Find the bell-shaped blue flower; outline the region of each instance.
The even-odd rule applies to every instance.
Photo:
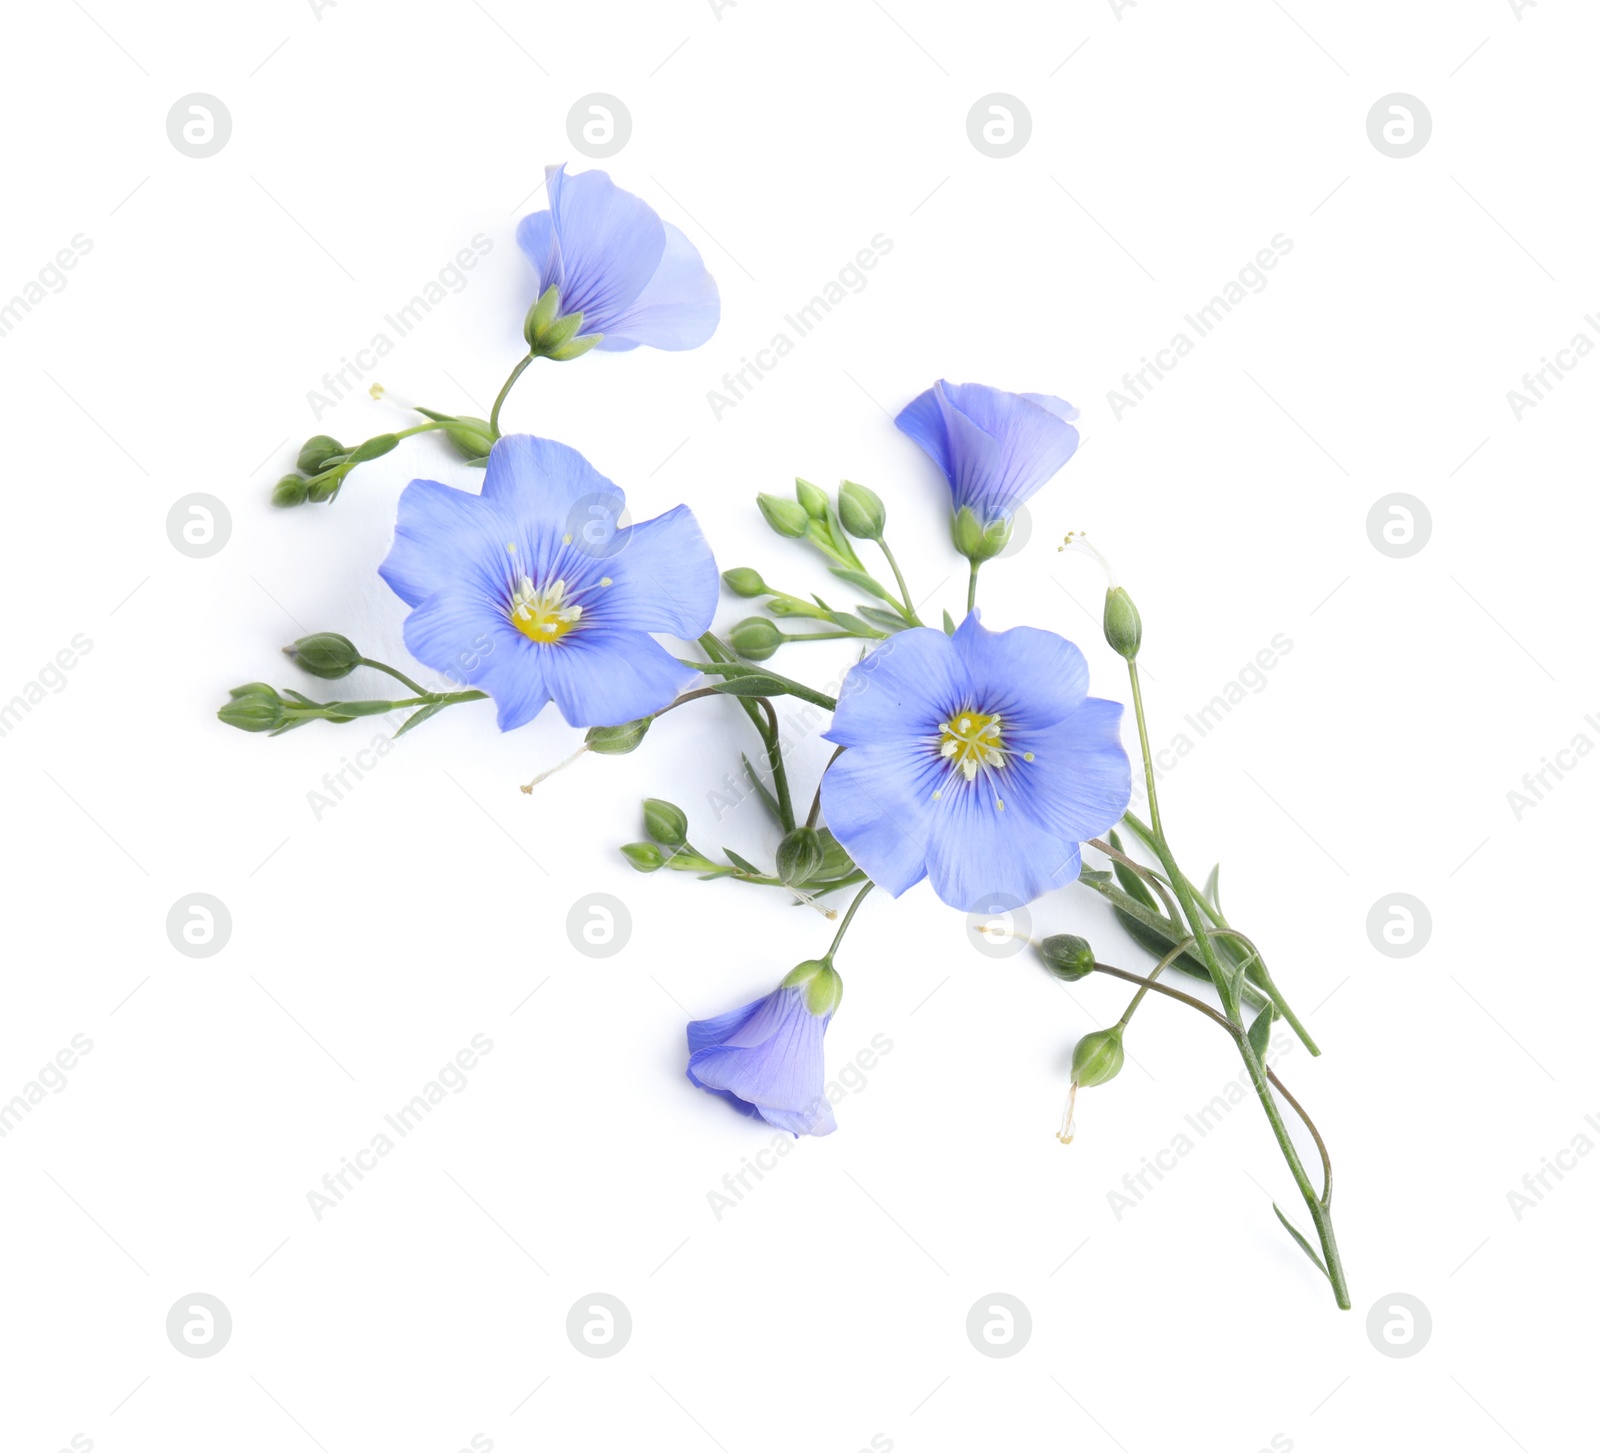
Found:
[[[1121,704],[1087,696],[1088,665],[1078,647],[1056,634],[1027,626],[991,633],[973,611],[952,636],[924,627],[896,634],[847,673],[827,739],[847,748],[827,771],[820,786],[824,818],[838,840],[876,884],[897,896],[926,876],[942,901],[965,912],[1004,898],[1023,904],[1078,877],[1081,845],[1118,822],[1131,796],[1130,764],[1119,737]]]
[[[413,480],[401,494],[394,543],[379,574],[412,609],[404,624],[404,640],[413,657],[453,680],[485,691],[495,700],[502,731],[526,724],[553,698],[569,725],[616,726],[660,710],[696,675],[653,638],[653,632],[692,640],[710,627],[720,584],[713,556],[691,512],[682,505],[642,524],[622,525],[624,493],[567,445],[526,435],[502,437],[491,450],[480,495],[425,480]]]
[[[553,285],[558,291],[560,316],[584,315],[579,336],[604,335],[596,346],[603,351],[627,351],[642,345],[670,351],[698,348],[712,336],[721,317],[719,292],[695,247],[679,228],[664,222],[644,201],[615,185],[604,171],[595,170],[568,177],[564,165],[546,169],[549,209],[524,217],[517,228],[517,242],[538,271],[538,295]]]
[[[694,1084],[726,1100],[744,1115],[757,1117],[792,1134],[826,1135],[837,1127],[824,1087],[823,1041],[826,1028],[843,995],[838,973],[826,961],[809,961],[796,967],[772,993],[719,1017],[689,1023],[687,1077]]]
[[[1010,517],[1066,464],[1078,447],[1077,409],[1066,401],[1040,393],[1013,394],[980,384],[951,384],[941,380],[906,406],[896,418],[896,426],[916,442],[944,472],[950,486],[953,513],[968,509],[983,528]]]

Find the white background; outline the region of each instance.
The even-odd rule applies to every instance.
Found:
[[[1127,4],[698,3],[218,5],[85,2],[13,13],[0,115],[10,142],[0,296],[11,296],[81,232],[93,250],[0,344],[8,469],[0,699],[10,699],[80,632],[93,648],[1,741],[6,901],[0,1094],[15,1094],[78,1033],[94,1048],[0,1144],[5,1449],[416,1451],[497,1449],[950,1450],[1565,1449],[1588,1442],[1599,1157],[1585,1158],[1518,1220],[1506,1196],[1600,1112],[1593,1065],[1592,755],[1517,820],[1506,795],[1600,711],[1592,643],[1592,412],[1600,361],[1584,361],[1518,422],[1505,397],[1600,305],[1593,239],[1595,17],[1576,4]],[[1269,1211],[1296,1198],[1257,1107],[1243,1106],[1119,1221],[1107,1199],[1240,1069],[1224,1037],[1167,1001],[1142,1008],[1121,1079],[1082,1097],[1076,1144],[1053,1139],[1073,1040],[1121,1012],[1121,989],[1098,978],[1064,990],[1026,958],[989,959],[927,889],[867,902],[840,960],[847,994],[828,1035],[831,1072],[883,1034],[894,1047],[838,1107],[838,1134],[800,1144],[719,1221],[707,1196],[772,1137],[683,1081],[683,1023],[763,993],[830,928],[769,890],[634,873],[618,857],[647,794],[684,804],[699,846],[771,854],[758,806],[716,820],[709,799],[754,739],[733,705],[685,708],[628,758],[586,758],[527,798],[517,786],[578,744],[554,712],[504,737],[485,708],[459,707],[406,739],[319,821],[307,798],[377,726],[248,738],[213,719],[230,685],[307,685],[278,649],[303,631],[335,628],[398,663],[403,608],[375,576],[407,478],[477,479],[426,439],[358,472],[334,507],[273,512],[265,497],[309,433],[362,439],[407,418],[357,392],[318,423],[306,397],[479,232],[493,251],[375,375],[400,399],[482,413],[517,353],[532,278],[512,239],[549,163],[570,158],[568,110],[596,90],[626,102],[633,136],[604,166],[696,241],[722,288],[723,324],[707,347],[537,366],[514,394],[506,423],[572,443],[627,490],[637,518],[689,501],[725,566],[750,563],[793,590],[828,578],[755,515],[754,492],[855,477],[880,491],[916,594],[960,608],[940,481],[888,417],[938,376],[1065,395],[1084,409],[1084,447],[1033,508],[1031,546],[984,574],[987,622],[1048,624],[1082,641],[1102,694],[1125,695],[1095,622],[1098,573],[1054,541],[1087,527],[1142,606],[1154,737],[1166,742],[1280,632],[1293,650],[1162,782],[1167,825],[1192,876],[1220,858],[1226,908],[1258,940],[1326,1051],[1280,1063],[1334,1149],[1337,1223],[1357,1306],[1344,1315]],[[720,422],[705,395],[879,232],[894,244],[870,279]],[[319,1222],[306,1197],[477,1033],[495,1046],[450,1099]],[[1294,247],[1255,293],[1119,423],[1106,395],[1280,232]],[[1148,965],[1084,888],[1035,904],[1034,931],[1083,931],[1110,961]],[[582,1358],[564,1334],[568,1307],[593,1290],[622,1298],[635,1328],[620,1356]],[[217,1357],[180,1357],[163,1331],[168,1308],[196,1290],[225,1302],[235,1330]],[[979,1357],[964,1333],[969,1307],[1002,1290],[1031,1309],[1032,1340],[1011,1359]],[[233,137],[208,160],[180,155],[164,131],[174,101],[199,90],[226,102]],[[169,908],[198,891],[228,905],[233,936],[215,958],[181,957],[164,931]],[[167,511],[192,491],[226,501],[232,539],[201,561],[168,543]],[[567,912],[593,891],[625,900],[633,937],[604,961],[571,947]],[[1003,161],[968,142],[968,109],[997,90],[1026,102],[1032,139]],[[1379,1356],[1366,1313],[1393,1291],[1422,1299],[1434,1332],[1414,1358]],[[1398,161],[1368,141],[1367,111],[1399,90],[1432,112],[1428,146]],[[1432,940],[1405,960],[1371,946],[1367,912],[1395,891],[1428,905]],[[1432,538],[1405,560],[1369,543],[1367,511],[1393,491],[1425,501]],[[825,684],[849,654],[792,646],[777,666]],[[808,796],[827,749],[810,731],[795,752],[796,792]]]

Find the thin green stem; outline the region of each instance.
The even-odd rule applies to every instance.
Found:
[[[784,643],[841,639],[886,639],[889,633],[875,628],[868,631],[849,631],[843,630],[800,633],[780,633],[780,640]]]
[[[822,959],[823,963],[830,965],[860,905],[875,885],[869,881],[862,888],[850,904],[828,950]]]
[[[359,664],[379,671],[396,680],[418,695],[425,696],[430,694],[427,689],[389,665],[371,658],[359,657]]]
[[[497,440],[500,436],[498,421],[501,409],[512,388],[523,372],[537,356],[531,352],[516,365],[503,384],[492,406],[489,422],[491,436]]]
[[[1132,1017],[1151,988],[1158,987],[1155,983],[1162,973],[1194,943],[1192,935],[1175,946],[1172,951],[1157,963],[1148,977],[1149,981],[1141,985],[1134,995],[1118,1022],[1118,1028],[1125,1029]]]
[[[911,598],[907,584],[895,557],[885,537],[880,536],[877,542],[891,569],[900,591],[904,607],[902,614],[914,625],[921,625]]]
[[[838,702],[835,698],[760,666],[721,661],[699,662],[679,658],[681,663],[705,674],[716,675],[731,679],[742,677],[757,677],[774,682],[783,688],[782,694],[792,695],[830,711],[836,710]]]
[[[754,699],[766,718],[765,729],[758,725],[767,753],[769,768],[772,774],[774,795],[777,803],[780,822],[786,834],[793,831],[796,824],[775,710],[769,700],[763,697]]]
[[[972,560],[970,566],[966,611],[969,616],[975,607],[978,578],[980,563],[976,560]]]

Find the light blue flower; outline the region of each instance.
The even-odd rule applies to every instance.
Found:
[[[951,384],[941,380],[906,406],[895,420],[897,427],[915,441],[939,466],[950,484],[953,512],[967,507],[983,527],[1010,517],[1066,464],[1078,447],[1077,409],[1066,401],[1040,393],[1012,394],[982,384]]]
[[[595,170],[568,177],[564,165],[546,169],[549,209],[526,216],[517,227],[517,242],[538,271],[538,294],[554,284],[559,294],[559,315],[584,314],[580,336],[603,335],[597,349],[623,352],[644,345],[670,351],[696,348],[712,337],[721,316],[718,290],[695,247],[677,227],[663,222],[644,201],[616,186],[604,171]]]
[[[838,974],[827,962],[810,961],[797,966],[773,992],[723,1016],[689,1023],[687,1035],[689,1052],[687,1075],[693,1084],[725,1099],[744,1115],[757,1117],[792,1134],[826,1135],[837,1127],[824,1087],[823,1043],[825,1031],[843,993]]]
[[[966,912],[1004,896],[1023,904],[1079,876],[1081,844],[1116,824],[1130,800],[1130,765],[1119,736],[1121,704],[1087,696],[1088,668],[1079,648],[1056,634],[1027,626],[991,633],[973,611],[953,635],[922,627],[894,635],[847,674],[827,739],[847,748],[826,772],[821,787],[824,818],[840,843],[875,883],[897,896],[926,876],[942,901]]]
[[[572,448],[549,440],[522,435],[502,437],[491,450],[481,495],[414,479],[401,494],[394,543],[379,574],[412,609],[404,624],[405,645],[418,660],[458,682],[484,690],[496,701],[502,731],[526,724],[553,698],[569,725],[614,726],[659,711],[696,675],[652,638],[652,631],[691,640],[709,628],[720,587],[715,562],[691,512],[681,505],[644,524],[618,526],[624,494]]]

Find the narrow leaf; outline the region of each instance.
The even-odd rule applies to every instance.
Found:
[[[741,753],[741,760],[750,781],[769,811],[774,820],[782,827],[782,816],[776,799],[766,786],[746,754]]]
[[[909,623],[897,612],[871,606],[859,607],[858,615],[870,622],[875,626],[892,634],[909,628]]]
[[[725,847],[722,850],[726,858],[736,867],[742,871],[757,876],[767,876],[756,866],[732,850]]]
[[[1220,915],[1222,911],[1218,891],[1220,863],[1215,864],[1209,875],[1204,890],[1204,895],[1208,903]]]
[[[894,598],[884,587],[871,576],[859,569],[841,565],[829,566],[830,573],[867,594],[892,603]]]
[[[1269,1003],[1258,1014],[1249,1027],[1247,1037],[1258,1058],[1264,1062],[1266,1057],[1274,1011]]]
[[[858,616],[844,612],[828,612],[828,619],[840,629],[858,637],[875,638],[880,634],[877,628],[862,620]]]
[[[714,691],[739,697],[761,697],[787,694],[788,688],[783,682],[773,677],[756,674],[739,676],[725,679],[711,686]]]
[[[1329,1274],[1321,1258],[1306,1238],[1289,1220],[1274,1201],[1273,1209],[1281,1223],[1312,1262],[1326,1278]]]
[[[437,702],[423,706],[407,718],[395,733],[395,740],[443,709],[445,703]]]

